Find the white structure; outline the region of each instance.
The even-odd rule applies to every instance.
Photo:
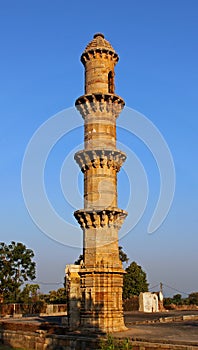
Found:
[[[159,312],[158,299],[158,298],[157,294],[148,292],[143,292],[145,293],[140,293],[139,298],[139,311],[146,312]]]

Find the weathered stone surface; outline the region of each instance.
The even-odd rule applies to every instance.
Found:
[[[76,100],[76,107],[84,119],[84,150],[77,152],[74,157],[84,174],[84,209],[77,210],[74,214],[83,231],[83,261],[77,273],[78,277],[72,277],[73,272],[70,272],[70,281],[68,286],[69,304],[69,319],[71,329],[78,325],[82,330],[109,332],[125,330],[123,315],[122,304],[123,268],[119,258],[118,241],[118,232],[127,214],[124,210],[117,208],[117,174],[126,158],[126,154],[116,149],[116,120],[125,105],[123,99],[115,94],[114,74],[114,68],[118,60],[118,56],[110,44],[102,34],[96,34],[93,39],[87,46],[81,57],[82,62],[85,68],[85,94]],[[81,302],[78,308],[76,303],[74,308],[74,301],[80,298]]]
[[[94,35],[93,39],[87,46],[81,57],[81,60],[85,67],[85,94],[92,93],[102,92],[103,93],[114,93],[114,75],[115,77],[114,68],[118,60],[118,56],[117,54],[109,42],[105,39],[103,34],[99,33]]]
[[[67,312],[68,316],[68,326],[73,330],[77,329],[80,325],[80,315],[81,303],[82,295],[80,287],[80,277],[79,273],[80,269],[80,266],[76,265],[67,265],[66,268],[65,272],[66,274],[67,292],[69,296],[68,308]]]
[[[105,228],[105,227],[112,228],[120,228],[124,220],[127,215],[127,212],[118,208],[111,208],[113,209],[108,208],[110,209],[98,210],[94,210],[89,209],[85,210],[86,209],[79,210],[74,213],[75,217],[76,218],[83,229],[88,228],[86,229]],[[109,229],[105,232],[103,229],[101,232],[101,236],[100,240],[102,240],[102,233],[107,234],[107,238],[112,236],[112,233],[116,233],[116,235],[113,235],[113,240],[117,239],[117,232],[113,230],[112,232]],[[109,243],[108,239],[105,243],[101,241],[102,245],[105,245]],[[94,234],[94,236],[94,241],[96,238]],[[110,241],[112,241],[111,237]]]
[[[157,294],[149,292],[141,292],[139,296],[139,311],[144,312],[157,312],[159,311],[158,302],[158,298]]]
[[[103,93],[99,93],[94,94],[84,95],[78,98],[75,103],[77,109],[81,114],[84,119],[86,124],[88,123],[95,122],[96,124],[100,123],[104,123],[106,125],[115,125],[116,119],[124,107],[125,103],[123,99],[119,96],[114,94]]]
[[[0,334],[2,335],[3,343],[11,346],[14,348],[18,347],[27,349],[32,350],[56,350],[60,349],[69,350],[94,350],[99,349],[100,340],[97,336],[94,338],[89,336],[89,334],[80,335],[76,333],[77,334],[69,334],[64,336],[51,334],[42,339],[37,335],[33,333],[29,333],[27,338],[27,332],[0,330]],[[198,346],[197,342],[191,341],[189,338],[189,341],[181,341],[172,339],[162,338],[158,340],[150,339],[152,340],[144,339],[146,337],[140,334],[136,337],[132,336],[126,332],[127,333],[122,335],[124,336],[116,335],[117,340],[119,340],[121,345],[126,336],[130,340],[132,344],[133,350],[176,350],[197,350]]]
[[[95,169],[99,170],[99,168],[103,169],[107,172],[109,168],[111,174],[114,169],[117,173],[119,171],[122,165],[126,158],[126,156],[124,152],[119,151],[116,149],[110,150],[112,149],[95,149],[93,150],[85,150],[79,151],[76,153],[74,158],[79,165],[83,173],[91,169]]]

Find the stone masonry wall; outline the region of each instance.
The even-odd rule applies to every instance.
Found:
[[[73,334],[69,335],[46,335],[43,333],[24,332],[18,331],[0,330],[0,343],[10,345],[14,348],[19,347],[24,348],[30,350],[95,350],[99,349],[99,338]],[[163,343],[149,342],[138,340],[132,340],[133,350],[198,350],[198,345],[193,346],[189,344],[182,344],[168,343]]]

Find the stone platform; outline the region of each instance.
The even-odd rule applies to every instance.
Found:
[[[133,350],[152,350],[156,349],[167,350],[198,350],[198,310],[193,310],[189,311],[175,311],[151,314],[136,312],[125,312],[125,323],[129,330],[121,332],[117,332],[112,335],[115,337],[121,339],[127,338],[131,340],[133,345]],[[37,349],[41,350],[46,349],[62,349],[73,349],[78,350],[88,349],[93,350],[99,348],[98,345],[101,335],[97,334],[87,334],[83,332],[68,332],[63,324],[61,317],[31,317],[33,318],[7,319],[0,319],[0,327],[2,339],[13,346],[19,346],[30,349]],[[28,341],[30,345],[26,346]]]

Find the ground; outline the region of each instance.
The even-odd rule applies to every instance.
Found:
[[[178,344],[182,343],[183,344],[187,343],[193,345],[198,345],[198,310],[192,310],[190,311],[173,311],[160,313],[150,314],[134,312],[125,312],[125,323],[128,328],[127,332],[117,333],[116,332],[116,336],[125,336],[129,338],[160,342],[163,340]],[[158,321],[161,319],[161,322]]]
[[[113,336],[121,338],[128,338],[134,340],[162,343],[180,344],[198,347],[198,310],[190,310],[186,311],[172,311],[159,313],[125,312],[125,323],[128,329],[127,331],[114,333]],[[32,317],[34,318],[6,319],[1,319],[0,323],[6,323],[6,328],[15,329],[20,325],[20,329],[24,328],[29,331],[34,331],[37,329],[44,329],[50,333],[63,334],[68,332],[63,324],[61,326],[61,317]],[[8,350],[9,348],[0,347],[0,350]]]

